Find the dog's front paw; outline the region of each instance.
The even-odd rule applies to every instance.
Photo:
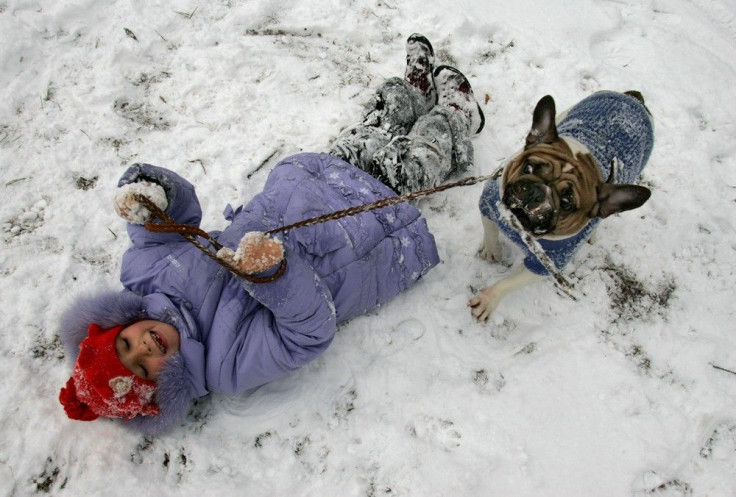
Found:
[[[469,300],[467,305],[471,308],[471,314],[480,321],[487,321],[490,316],[497,307],[503,297],[497,289],[495,285],[481,289],[474,297]]]
[[[479,257],[489,262],[496,263],[501,261],[501,249],[499,244],[493,245],[483,242],[479,248],[477,254],[478,252]]]

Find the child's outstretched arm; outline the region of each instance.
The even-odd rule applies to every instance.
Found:
[[[119,181],[118,185],[119,189],[115,198],[115,208],[119,215],[129,222],[128,229],[129,235],[135,246],[163,243],[182,240],[178,234],[150,233],[142,225],[151,220],[147,209],[139,205],[133,198],[133,194],[140,193],[152,200],[178,223],[199,226],[201,219],[201,208],[193,186],[188,181],[172,171],[159,167],[147,164],[138,163],[128,168]]]

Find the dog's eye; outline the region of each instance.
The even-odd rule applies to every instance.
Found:
[[[560,199],[560,209],[564,212],[568,213],[573,212],[576,208],[574,201],[571,197],[569,197],[565,196]]]
[[[560,210],[565,213],[569,214],[577,209],[575,202],[574,192],[572,186],[567,185],[563,190],[559,192],[560,204]]]
[[[534,164],[533,164],[528,160],[526,160],[523,165],[523,173],[526,174],[533,174],[534,170]]]

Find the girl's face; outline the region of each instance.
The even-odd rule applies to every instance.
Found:
[[[153,320],[143,320],[135,323],[123,329],[116,338],[115,345],[118,357],[125,367],[138,377],[155,382],[166,361],[179,351],[180,339],[178,331],[169,324]]]

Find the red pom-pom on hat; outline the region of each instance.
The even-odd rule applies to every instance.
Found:
[[[137,415],[156,415],[160,412],[154,401],[156,383],[137,377],[125,367],[119,359],[115,347],[115,340],[124,326],[104,330],[93,323],[88,330],[88,337],[81,342],[79,355],[76,362],[72,376],[60,392],[59,399],[68,417],[76,420],[89,421],[102,417],[131,419]]]
[[[59,402],[63,405],[67,415],[72,419],[77,419],[80,421],[93,421],[100,417],[91,410],[89,406],[77,398],[77,387],[74,386],[74,378],[69,378],[69,381],[66,382],[66,386],[59,393]]]

